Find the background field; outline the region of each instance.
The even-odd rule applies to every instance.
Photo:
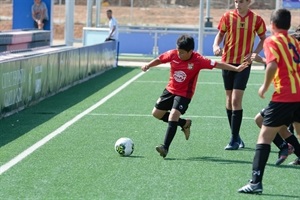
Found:
[[[202,71],[200,74],[196,93],[185,116],[193,120],[191,138],[187,142],[179,128],[166,159],[162,159],[155,150],[155,146],[163,142],[166,124],[151,117],[151,111],[156,100],[166,85],[169,73],[167,68],[156,68],[142,74],[140,68],[128,67],[117,67],[89,81],[58,94],[16,114],[0,120],[0,171],[7,162],[54,131],[62,131],[58,135],[8,170],[0,175],[0,199],[181,199],[300,199],[299,182],[299,168],[286,164],[294,159],[296,155],[291,155],[283,166],[274,166],[278,150],[273,146],[264,177],[264,193],[260,196],[238,194],[237,189],[244,185],[250,177],[256,139],[259,131],[253,120],[256,113],[268,103],[271,91],[266,99],[262,100],[257,96],[257,91],[263,79],[264,71],[253,69],[244,98],[244,118],[241,131],[241,135],[246,145],[245,149],[237,151],[224,151],[224,146],[229,142],[229,129],[224,107],[225,99],[220,70]],[[131,157],[120,157],[114,150],[114,144],[117,139],[124,136],[129,137],[134,141],[136,149]],[[62,126],[100,101],[99,106],[73,123],[64,130]],[[123,86],[123,90],[115,91]],[[129,80],[133,81],[126,87]],[[134,80],[137,75],[142,75]]]

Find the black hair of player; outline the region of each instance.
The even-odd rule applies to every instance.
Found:
[[[271,22],[275,24],[275,25],[278,29],[289,30],[289,29],[291,25],[291,14],[289,10],[282,8],[283,9],[278,9],[273,12],[271,16]]]
[[[192,50],[194,50],[194,46],[195,46],[194,42],[194,38],[188,35],[181,35],[177,40],[177,48],[180,49],[184,50],[188,52]]]

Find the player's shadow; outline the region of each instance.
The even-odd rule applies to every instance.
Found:
[[[180,160],[205,162],[216,162],[220,164],[243,164],[252,165],[252,159],[251,161],[239,160],[235,160],[225,159],[220,157],[216,157],[200,156],[201,157],[197,157],[181,158],[171,158],[169,157],[165,158],[165,160],[172,161]],[[267,163],[267,165],[273,167],[288,168],[292,169],[299,170],[299,168],[298,166],[288,165],[278,165],[280,166],[273,164]]]
[[[259,196],[263,196],[278,197],[282,197],[282,200],[284,198],[299,199],[300,199],[300,196],[296,196],[284,194],[273,194],[267,193],[263,193]]]

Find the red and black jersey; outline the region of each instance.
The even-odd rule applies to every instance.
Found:
[[[180,96],[186,97],[191,99],[194,94],[198,77],[199,71],[202,69],[212,69],[216,66],[216,62],[206,58],[199,54],[200,53],[193,52],[191,58],[188,60],[181,60],[178,55],[178,51],[175,49],[164,53],[159,56],[159,60],[163,63],[170,63],[170,75],[169,82],[166,88],[170,93]]]
[[[264,51],[266,58],[267,64],[274,61],[276,62],[278,66],[277,71],[273,80],[275,90],[272,97],[272,101],[277,102],[300,102],[300,43],[296,39],[289,35],[287,31],[282,31],[271,36],[266,39],[264,43]]]
[[[266,31],[266,27],[265,23],[261,17],[250,10],[249,9],[246,16],[242,17],[238,14],[237,10],[232,10],[234,11],[229,11],[224,14],[221,19],[219,23],[218,28],[220,32],[225,34],[223,54],[222,55],[222,61],[228,63],[237,64],[241,64],[245,56],[253,51],[254,42],[256,34],[259,36],[265,35]]]

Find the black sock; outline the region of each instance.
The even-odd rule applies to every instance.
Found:
[[[161,120],[167,123],[168,121],[168,117],[169,119],[170,112],[166,112],[164,116],[159,120]],[[186,124],[186,120],[185,119],[179,118],[178,125],[182,127]]]
[[[300,158],[300,145],[298,140],[295,135],[292,135],[285,139],[286,142],[291,144],[294,148],[294,152],[298,158],[299,156]]]
[[[257,144],[256,146],[255,155],[253,160],[252,173],[252,182],[255,183],[262,182],[262,180],[264,172],[265,167],[270,153],[271,147],[269,144]]]
[[[280,149],[289,147],[287,145],[287,144],[278,133],[277,133],[273,141],[273,143]]]
[[[288,127],[289,133],[290,131],[293,135],[294,133],[294,128],[293,124],[290,124]]]
[[[161,120],[167,123],[168,121],[169,116],[170,112],[166,112],[162,118],[159,120]]]
[[[186,123],[186,119],[179,118],[178,125],[179,126],[182,128]]]
[[[243,114],[243,110],[233,110],[232,112],[231,125],[231,129],[232,137],[233,141],[238,141],[240,137],[239,134],[240,128],[242,121]]]
[[[226,111],[227,115],[230,128],[231,128],[231,124],[232,114],[232,110],[226,109]]]
[[[166,133],[164,143],[164,147],[168,150],[171,143],[175,135],[177,130],[178,122],[176,121],[169,121],[168,123],[168,127]]]

